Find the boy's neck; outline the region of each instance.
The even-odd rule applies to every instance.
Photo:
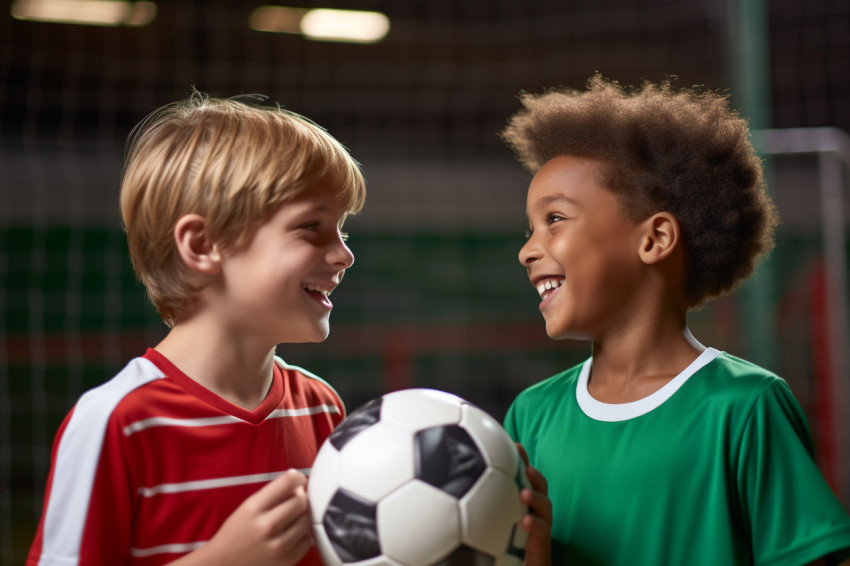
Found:
[[[217,326],[193,317],[183,322],[178,322],[157,346],[157,350],[189,377],[210,391],[232,404],[247,410],[253,410],[263,402],[272,384],[274,347],[262,346],[229,334]]]
[[[592,397],[604,403],[623,403],[636,401],[650,395],[664,386],[692,363],[705,348],[692,335],[685,324],[681,323],[673,325],[652,327],[614,337],[604,341],[594,341],[592,367],[588,389]]]

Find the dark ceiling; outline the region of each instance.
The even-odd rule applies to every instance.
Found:
[[[393,27],[384,41],[370,46],[309,41],[299,36],[250,31],[247,17],[258,2],[197,1],[160,3],[156,20],[146,28],[100,28],[15,21],[6,9],[0,17],[0,139],[5,143],[64,140],[79,143],[91,138],[121,138],[151,108],[185,96],[192,84],[203,91],[226,95],[259,91],[323,124],[355,150],[392,154],[456,156],[505,154],[495,134],[517,105],[515,95],[522,89],[537,91],[556,84],[578,87],[596,70],[627,85],[677,74],[679,86],[733,87],[732,73],[740,56],[729,49],[730,11],[723,0],[557,0],[303,1],[294,5],[377,10],[389,15]],[[833,125],[850,131],[850,3],[843,0],[770,0],[768,23],[773,126],[780,127]]]

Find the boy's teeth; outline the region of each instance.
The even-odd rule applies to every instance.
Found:
[[[546,282],[542,282],[537,285],[538,292],[541,296],[547,291],[559,288],[563,284],[563,280],[547,280]]]
[[[321,294],[326,298],[328,297],[330,293],[328,290],[320,288],[317,286],[306,284],[302,286],[307,290],[320,293]]]

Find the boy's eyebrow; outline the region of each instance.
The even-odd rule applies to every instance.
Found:
[[[304,209],[303,214],[307,214],[322,213],[331,210],[331,207],[325,204],[321,203],[311,203],[308,208]]]
[[[562,193],[556,193],[556,194],[544,196],[539,199],[534,203],[533,208],[537,209],[544,208],[554,203],[562,203],[575,206],[579,206],[578,202]]]
[[[316,214],[333,213],[334,211],[332,207],[326,204],[321,203],[317,203],[312,205],[307,209],[300,214],[303,216],[308,216]],[[344,211],[342,215],[339,220],[338,225],[341,226],[350,215],[350,211]]]

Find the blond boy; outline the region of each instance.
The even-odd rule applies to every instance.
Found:
[[[27,564],[268,564],[321,564],[311,544],[304,485],[319,445],[344,416],[344,405],[330,386],[312,374],[274,357],[277,343],[320,342],[329,335],[330,294],[355,260],[340,230],[346,216],[361,209],[366,191],[359,167],[341,144],[309,120],[284,110],[194,93],[186,100],[153,111],[131,134],[121,188],[121,208],[133,267],[170,332],[159,344],[133,360],[113,379],[83,395],[57,432],[44,512]]]

